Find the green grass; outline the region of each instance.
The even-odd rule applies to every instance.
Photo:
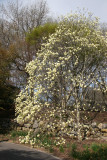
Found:
[[[10,132],[11,138],[15,138],[21,136],[26,136],[27,134],[27,132],[25,131],[16,131],[14,130]]]
[[[66,146],[66,148],[70,148],[71,144],[69,143],[67,143]]]
[[[60,152],[64,153],[64,147],[61,145],[59,148]]]
[[[77,147],[74,143],[72,146],[72,149],[70,155],[71,156],[76,159],[79,160],[107,160],[107,145],[101,145],[93,144],[89,147],[86,146],[85,150],[81,152],[77,151]]]
[[[53,147],[50,147],[49,149],[50,153],[54,152],[54,151]]]

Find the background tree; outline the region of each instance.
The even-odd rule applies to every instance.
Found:
[[[9,49],[4,49],[1,43],[0,45],[0,107],[5,108],[3,109],[9,110],[11,108],[15,108],[13,107],[14,101],[15,97],[16,99],[16,93],[14,92],[18,91],[16,87],[14,87],[10,80],[11,74],[10,76],[11,65],[15,57],[15,56],[11,54],[8,50]]]
[[[27,76],[29,75],[25,72],[25,68],[26,64],[32,60],[36,57],[36,53],[39,48],[40,50],[41,44],[43,41],[43,37],[46,36],[46,37],[53,32],[54,32],[56,23],[50,24],[48,23],[47,25],[43,26],[46,22],[47,21],[49,21],[48,10],[48,8],[46,2],[41,0],[32,5],[27,6],[17,0],[14,2],[8,2],[6,6],[1,4],[0,8],[1,10],[0,14],[1,18],[0,30],[1,40],[3,45],[10,48],[10,52],[16,56],[16,58],[13,63],[11,67],[11,79],[15,86],[20,87],[18,86],[22,87],[25,85]],[[35,27],[35,31],[33,30]],[[32,43],[31,41],[33,41],[33,45]],[[27,34],[27,39],[26,37]]]
[[[47,17],[48,9],[46,2],[41,0],[40,2],[28,6],[24,5],[17,0],[15,2],[11,1],[6,4],[8,5],[0,5],[0,9],[1,25],[1,40],[5,40],[5,44],[6,46],[18,39],[23,39],[25,37],[26,33],[26,32],[30,31],[35,27],[36,27],[45,23]],[[3,36],[3,39],[2,38]]]
[[[16,86],[20,86],[21,87],[25,86],[26,82],[26,80],[28,77],[28,75],[25,70],[26,64],[37,57],[36,52],[41,48],[41,44],[47,40],[49,35],[56,31],[55,30],[55,29],[57,25],[56,23],[46,23],[46,24],[39,26],[35,28],[30,32],[26,33],[26,35],[25,39],[21,40],[20,39],[18,40],[12,45],[11,46],[10,52],[17,56],[16,57],[12,66],[12,77],[14,80],[12,81],[16,82]]]
[[[57,24],[53,23],[54,24],[48,23],[45,26],[46,21],[49,21],[48,12],[48,8],[46,2],[41,0],[32,5],[28,6],[17,0],[15,2],[11,1],[6,4],[7,5],[1,4],[0,7],[0,40],[2,44],[1,53],[1,64],[0,77],[1,85],[1,93],[2,107],[5,102],[4,106],[8,106],[8,102],[10,106],[11,101],[13,106],[13,99],[17,93],[18,89],[18,88],[22,88],[24,87],[26,83],[26,79],[28,78],[28,74],[25,70],[26,64],[35,58],[36,58],[36,54],[37,50],[41,48],[41,43],[47,39],[50,33],[51,35],[55,30]],[[12,94],[12,90],[17,91]],[[42,39],[45,35],[46,39]],[[9,98],[10,96],[11,94],[11,98]]]

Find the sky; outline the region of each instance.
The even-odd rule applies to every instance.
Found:
[[[71,11],[73,12],[78,11],[78,7],[80,9],[86,8],[84,9],[89,11],[87,12],[91,12],[94,14],[92,15],[100,18],[100,22],[106,22],[107,24],[107,0],[46,0],[47,2],[48,8],[49,6],[50,14],[51,16],[56,18],[57,17],[62,15],[66,16],[67,14],[71,13]],[[31,4],[38,0],[23,0],[24,4],[25,3]],[[5,2],[9,0],[0,0],[0,3],[7,3]],[[20,1],[22,0],[18,0]]]
[[[93,16],[95,16],[99,17],[101,22],[107,22],[107,0],[47,0],[47,2],[49,6],[49,7],[53,13],[54,14],[59,16],[60,15],[68,15],[66,14],[72,12],[70,11],[74,12],[78,10],[78,8],[81,9],[85,8],[86,11],[88,8],[88,11],[93,13]]]

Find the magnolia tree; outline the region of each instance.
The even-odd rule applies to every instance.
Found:
[[[92,109],[97,110],[96,106],[90,107],[90,103],[84,103],[84,98],[88,90],[94,86],[94,90],[100,90],[100,88],[105,95],[107,91],[106,83],[100,73],[106,73],[106,69],[107,47],[107,41],[105,36],[104,38],[99,28],[98,22],[97,18],[90,18],[90,16],[87,18],[83,15],[74,14],[63,19],[59,24],[54,34],[50,35],[50,36],[47,42],[42,44],[41,50],[37,54],[37,58],[29,63],[26,67],[26,71],[28,72],[29,76],[27,85],[25,89],[21,91],[16,100],[16,108],[17,122],[21,124],[30,122],[32,125],[35,119],[36,119],[40,125],[41,131],[45,131],[53,133],[61,134],[65,133],[69,136],[71,136],[71,131],[73,130],[77,131],[78,139],[81,140],[81,131],[82,127],[81,120],[81,113],[86,113],[85,110]],[[68,127],[73,124],[74,128]],[[84,119],[87,119],[86,115],[84,115]],[[39,123],[43,119],[43,124]],[[44,116],[39,113],[45,113]],[[104,109],[103,105],[102,107],[103,111]]]

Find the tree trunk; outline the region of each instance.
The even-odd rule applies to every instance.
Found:
[[[77,107],[76,105],[77,113],[77,129],[78,141],[81,141],[82,139],[81,133],[80,128],[81,130],[80,123],[80,112],[79,107],[80,109],[80,105],[77,101]]]

